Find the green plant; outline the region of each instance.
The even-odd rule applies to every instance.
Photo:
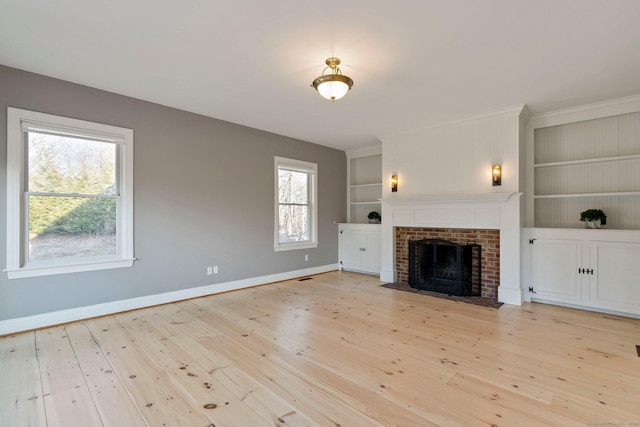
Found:
[[[607,217],[606,215],[602,210],[598,209],[589,209],[582,212],[581,211],[580,217],[580,221],[595,221],[599,220],[603,223],[605,222]]]
[[[373,220],[380,220],[381,218],[380,214],[378,213],[379,212],[373,211],[368,214],[368,219]]]

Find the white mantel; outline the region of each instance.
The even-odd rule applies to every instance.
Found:
[[[520,199],[521,193],[487,193],[485,194],[468,194],[434,195],[408,198],[392,197],[381,199],[382,207],[382,254],[381,281],[394,282],[396,275],[394,227],[410,227],[496,229],[500,230],[500,285],[498,289],[498,301],[521,306],[523,300],[521,285],[520,252],[521,212]]]

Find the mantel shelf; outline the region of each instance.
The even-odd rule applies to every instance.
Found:
[[[379,201],[363,201],[361,202],[350,202],[351,205],[374,205],[382,203]]]
[[[417,204],[432,203],[436,204],[445,203],[504,203],[508,201],[513,197],[518,197],[523,193],[489,193],[485,194],[470,194],[448,195],[435,195],[412,198],[387,198],[381,199],[381,202],[385,204],[395,205],[406,204]]]

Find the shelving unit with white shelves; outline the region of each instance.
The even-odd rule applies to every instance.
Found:
[[[527,160],[527,217],[522,236],[524,289],[530,289],[525,298],[535,302],[543,302],[639,317],[640,294],[633,262],[640,254],[640,156],[640,95],[533,116],[528,125]],[[579,221],[580,213],[588,209],[602,209],[607,215],[605,230],[584,229],[584,224]]]
[[[534,129],[533,150],[533,194],[534,226],[549,228],[580,228],[582,224],[579,220],[580,212],[590,208],[601,209],[607,214],[607,229],[640,229],[640,111],[538,128]]]
[[[377,147],[366,149],[348,153],[348,185],[347,198],[348,206],[347,219],[349,223],[368,223],[368,216],[369,212],[374,211],[381,213],[381,206],[380,199],[382,195],[382,159],[381,148]]]

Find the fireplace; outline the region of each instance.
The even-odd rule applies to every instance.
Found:
[[[409,241],[425,239],[445,239],[461,245],[472,241],[482,246],[481,296],[493,300],[521,306],[523,299],[520,265],[521,252],[520,229],[521,222],[520,193],[492,193],[486,194],[433,195],[415,197],[389,197],[382,200],[382,215],[385,219],[382,223],[382,254],[381,277],[383,281],[408,284],[409,258]]]
[[[431,239],[440,239],[463,245],[472,242],[481,246],[481,296],[498,302],[498,291],[500,284],[500,230],[480,229],[438,228],[416,227],[394,227],[395,258],[397,275],[396,282],[409,284],[409,246],[412,241]]]
[[[423,239],[409,241],[409,285],[414,288],[459,296],[481,296],[481,246],[475,243],[468,243],[463,245],[443,239]]]

